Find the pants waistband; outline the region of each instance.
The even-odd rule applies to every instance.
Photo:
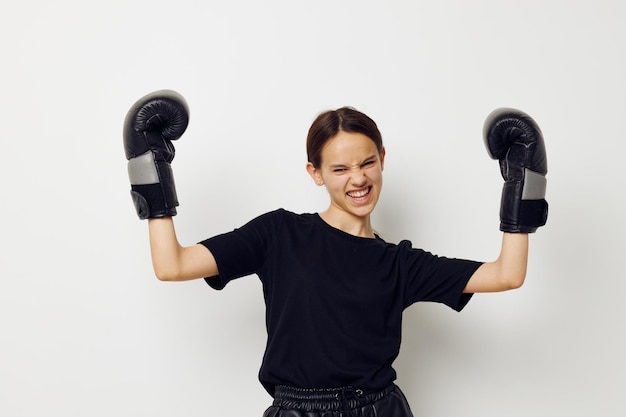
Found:
[[[387,388],[377,391],[366,391],[353,387],[348,387],[324,389],[310,389],[285,386],[277,386],[275,390],[274,401],[274,406],[290,409],[294,409],[302,411],[346,411],[379,401],[386,396],[396,388],[396,384],[391,384]]]

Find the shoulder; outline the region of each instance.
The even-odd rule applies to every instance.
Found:
[[[310,227],[316,223],[315,216],[316,215],[307,213],[298,214],[283,208],[280,208],[264,213],[252,219],[248,223],[241,227],[241,229],[264,229],[270,231],[276,232],[283,229],[300,229]]]
[[[310,222],[314,222],[315,214],[309,213],[303,213],[299,214],[282,208],[279,208],[260,215],[251,221],[276,221],[297,222],[301,222],[305,223]]]
[[[414,247],[412,241],[404,239],[397,243],[387,242],[381,238],[377,236],[377,240],[383,244],[388,250],[396,252],[400,255],[407,256],[427,256],[432,254],[420,248]]]

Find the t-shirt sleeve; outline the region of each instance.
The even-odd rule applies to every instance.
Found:
[[[243,226],[232,231],[214,236],[198,243],[203,245],[210,250],[217,263],[219,275],[204,278],[208,285],[217,290],[222,290],[231,280],[253,274],[258,271],[265,261],[270,240],[274,234],[273,231],[280,219],[280,209],[260,216],[252,220]]]
[[[404,245],[408,278],[405,295],[405,307],[419,301],[426,301],[442,303],[457,311],[461,311],[469,301],[473,294],[463,292],[469,280],[475,271],[481,266],[482,262],[463,259],[441,257],[428,252],[410,247],[410,242],[405,241],[400,244]]]

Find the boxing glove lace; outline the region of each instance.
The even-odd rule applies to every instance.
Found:
[[[519,110],[508,108],[499,108],[490,113],[484,123],[483,134],[485,145],[489,154],[492,159],[498,159],[504,183],[502,192],[500,214],[500,230],[505,232],[520,233],[534,233],[538,227],[545,225],[548,213],[548,204],[545,199],[547,166],[547,159],[544,141],[541,131],[536,123],[530,116]]]
[[[176,208],[179,204],[177,197],[171,164],[176,151],[171,141],[179,139],[186,129],[189,121],[189,112],[187,103],[181,95],[171,90],[159,90],[145,96],[138,100],[130,109],[125,118],[123,129],[123,140],[128,166],[128,173],[131,186],[131,196],[139,218],[144,219],[173,216],[177,214]]]

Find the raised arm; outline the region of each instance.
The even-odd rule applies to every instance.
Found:
[[[149,229],[150,245],[153,268],[158,279],[165,281],[181,281],[213,276],[218,275],[218,269],[214,258],[211,253],[205,246],[198,244],[184,247],[180,245],[176,235],[173,219],[169,217],[149,219]]]
[[[179,244],[175,231],[172,216],[176,215],[178,202],[171,165],[175,152],[172,141],[180,138],[186,129],[189,119],[188,105],[182,96],[172,90],[160,90],[147,95],[138,100],[127,113],[124,123],[123,138],[125,151],[128,161],[128,172],[131,185],[131,196],[139,219],[149,219],[150,244],[154,271],[160,280],[185,280],[217,275],[217,267],[211,253],[202,245],[183,247]]]
[[[466,293],[494,292],[503,291],[519,288],[524,282],[526,276],[529,240],[527,233],[512,233],[504,232],[503,236],[501,250],[500,254],[496,260],[492,262],[486,262],[477,269],[470,279],[465,289]]]
[[[465,288],[465,292],[483,292],[502,291],[520,287],[525,280],[528,255],[528,234],[536,231],[538,227],[545,225],[548,212],[548,205],[545,199],[547,166],[547,158],[542,134],[538,126],[530,116],[518,110],[505,108],[494,110],[488,117],[484,126],[484,141],[490,156],[499,160],[501,173],[505,181],[503,187],[500,214],[500,230],[504,232],[502,243],[501,253],[495,261],[483,264],[473,275]]]

